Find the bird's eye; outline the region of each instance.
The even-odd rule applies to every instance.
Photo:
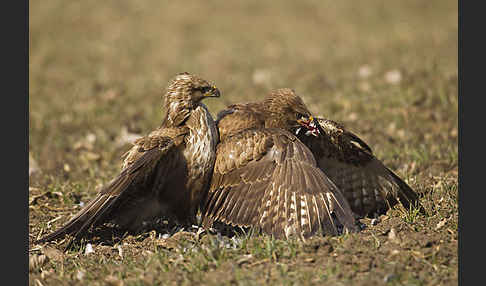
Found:
[[[211,89],[211,87],[207,86],[205,86],[198,89],[202,92],[200,93],[203,93],[204,94],[210,91]]]
[[[306,116],[300,113],[296,113],[296,119],[299,120],[303,118],[306,118]]]

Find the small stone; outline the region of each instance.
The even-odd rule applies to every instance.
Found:
[[[81,281],[84,279],[85,273],[83,270],[78,270],[76,276],[77,279]]]
[[[402,75],[400,71],[395,69],[395,70],[388,71],[385,75],[385,81],[391,84],[396,84],[400,83],[402,79]]]
[[[436,230],[437,230],[443,227],[447,221],[447,219],[445,218],[441,220],[436,226]]]
[[[162,240],[163,239],[167,239],[170,238],[170,234],[166,234],[168,233],[161,235]]]
[[[388,235],[388,239],[393,242],[399,242],[399,240],[397,236],[395,228],[392,227],[389,232]]]
[[[95,134],[91,133],[88,133],[85,138],[87,142],[92,144],[95,143],[96,139],[97,138]]]
[[[458,130],[455,128],[450,131],[450,136],[454,138],[456,138],[458,134]]]
[[[94,253],[94,251],[92,246],[89,242],[86,246],[85,250],[85,254],[88,255],[90,253]]]
[[[368,78],[371,74],[372,76],[372,71],[371,67],[367,65],[362,65],[358,70],[358,76],[361,78]]]
[[[359,117],[357,113],[353,112],[348,115],[348,120],[351,121],[356,121]]]

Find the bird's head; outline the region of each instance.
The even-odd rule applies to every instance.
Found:
[[[190,113],[204,98],[215,97],[220,97],[220,90],[205,80],[195,75],[185,72],[176,75],[169,83],[165,96],[164,101],[167,112],[169,122],[176,125],[180,124],[187,118]]]
[[[265,126],[270,127],[281,128],[296,134],[303,132],[308,135],[318,136],[320,133],[317,121],[312,115],[300,97],[295,92],[293,89],[285,88],[281,88],[272,91],[264,100],[264,106],[266,114]]]
[[[184,73],[177,74],[170,82],[168,86],[166,95],[165,100],[166,104],[176,101],[184,100],[188,102],[197,103],[201,101],[202,99],[210,97],[219,97],[220,93],[219,89],[214,86],[207,81],[195,75],[186,72],[182,72]]]

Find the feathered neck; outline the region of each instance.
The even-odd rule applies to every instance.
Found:
[[[169,86],[167,90],[164,100],[164,107],[166,111],[166,117],[164,120],[165,126],[179,126],[189,117],[191,112],[197,105],[191,98],[191,87],[186,85],[182,85],[177,82],[179,81],[173,81]]]

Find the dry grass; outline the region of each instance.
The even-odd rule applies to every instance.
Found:
[[[361,233],[331,238],[316,238],[305,243],[275,240],[262,236],[239,237],[236,241],[211,235],[195,238],[184,232],[167,241],[151,233],[128,237],[114,245],[93,244],[95,253],[84,255],[84,247],[61,255],[62,245],[52,244],[41,249],[31,244],[33,267],[29,276],[31,285],[109,284],[113,285],[194,284],[216,285],[225,284],[257,285],[318,284],[325,282],[334,285],[456,285],[458,276],[457,233],[458,162],[457,1],[279,1],[278,5],[260,1],[54,1],[30,1],[29,94],[29,154],[39,167],[30,178],[29,241],[58,227],[96,192],[96,188],[114,176],[120,168],[120,156],[127,148],[126,133],[143,134],[158,126],[162,117],[161,96],[169,79],[178,72],[189,71],[212,81],[222,90],[222,98],[205,102],[214,115],[227,104],[262,98],[271,88],[292,87],[300,94],[313,112],[340,122],[367,141],[378,157],[408,181],[413,188],[424,194],[422,201],[429,213],[425,216],[398,207],[389,211],[375,227],[365,220],[368,228]]]

